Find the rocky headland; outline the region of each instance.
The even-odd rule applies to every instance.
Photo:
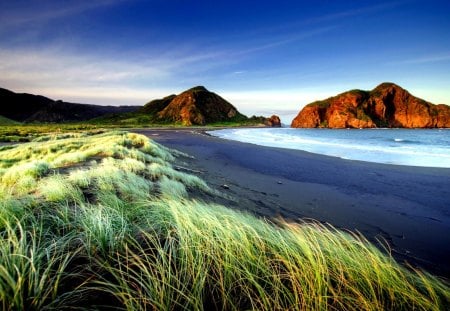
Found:
[[[291,127],[298,128],[316,128],[320,127],[325,128],[446,128],[450,127],[450,106],[444,105],[435,105],[412,95],[406,90],[395,84],[391,83],[383,83],[370,91],[356,90],[352,90],[324,100],[314,102],[304,107],[294,119],[291,124]]]

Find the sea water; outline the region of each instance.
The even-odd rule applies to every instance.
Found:
[[[241,128],[239,129],[226,129],[207,132],[211,135],[226,139],[272,147],[277,147],[302,150],[314,153],[354,160],[400,165],[431,167],[441,167],[450,168],[450,129],[305,129],[283,128],[259,128],[255,129]]]

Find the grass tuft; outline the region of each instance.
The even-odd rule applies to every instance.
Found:
[[[66,252],[63,238],[56,242],[46,241],[42,235],[43,229],[39,223],[34,223],[32,232],[25,229],[20,222],[15,223],[2,221],[7,225],[1,233],[0,248],[0,304],[3,310],[40,310],[57,308],[64,305],[63,294],[67,296],[70,293],[61,293],[60,286],[69,275],[66,271],[75,252]]]

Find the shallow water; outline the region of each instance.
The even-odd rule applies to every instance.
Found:
[[[349,130],[343,129],[305,129],[283,128],[259,128],[257,129],[228,129],[212,131],[207,133],[221,138],[256,144],[265,146],[295,149],[347,159],[389,164],[430,167],[441,167],[450,168],[450,129],[353,129]]]

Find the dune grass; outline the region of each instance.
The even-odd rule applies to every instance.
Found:
[[[117,264],[107,268],[115,278],[98,284],[120,300],[130,310],[144,310],[148,309],[225,310],[389,310],[439,310],[449,302],[448,288],[436,279],[423,273],[408,271],[386,256],[361,236],[343,232],[315,222],[299,224],[280,223],[276,225],[249,215],[237,213],[220,206],[191,201],[162,200],[151,204],[147,227],[138,238],[129,239],[123,251],[115,254],[110,261]]]
[[[2,124],[1,115],[0,117],[0,142],[29,142],[40,136],[58,133],[60,134],[67,132],[96,131],[102,131],[103,126],[88,124],[90,123],[65,123],[61,124],[29,123],[22,124],[18,122],[12,121],[15,123],[6,123]]]
[[[123,132],[69,133],[39,137],[28,143],[12,146],[0,151],[0,302],[3,310],[88,309],[165,310],[410,310],[440,310],[450,307],[449,284],[424,272],[408,270],[380,251],[360,235],[342,231],[315,222],[303,223],[270,222],[214,204],[195,201],[191,194],[197,192],[215,193],[200,178],[174,170],[170,162],[187,155],[166,148],[140,135]]]

